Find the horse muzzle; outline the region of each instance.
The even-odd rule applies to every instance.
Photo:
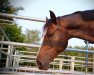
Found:
[[[49,68],[49,64],[45,64],[38,60],[36,62],[39,69],[42,70],[48,70]]]

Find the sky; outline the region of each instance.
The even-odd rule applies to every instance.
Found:
[[[82,11],[87,10],[94,9],[94,0],[10,0],[11,4],[15,7],[17,7],[21,6],[25,9],[23,11],[19,11],[18,14],[19,15],[24,16],[37,18],[45,20],[46,17],[50,18],[49,15],[49,10],[52,10],[56,15],[57,16],[61,16],[66,15],[72,13],[76,11]],[[32,30],[36,29],[40,31],[41,32],[42,32],[42,28],[44,24],[44,23],[30,21],[24,20],[16,19],[16,22],[23,27],[22,28],[23,32],[25,32],[27,28],[28,29]],[[85,46],[84,42],[82,42],[84,41],[76,38],[72,38],[74,39],[70,39],[68,45],[75,46]]]

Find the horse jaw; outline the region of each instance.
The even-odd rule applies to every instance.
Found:
[[[37,60],[36,58],[37,65],[40,70],[48,70],[49,68],[49,66],[50,62],[51,62],[57,57],[59,53],[55,50],[50,48],[49,49],[45,49],[45,47],[41,47],[41,50],[40,48],[39,52],[37,56]]]

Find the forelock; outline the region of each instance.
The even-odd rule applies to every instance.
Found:
[[[46,30],[49,26],[51,22],[51,19],[49,19],[43,27],[43,31],[45,31],[45,28]]]

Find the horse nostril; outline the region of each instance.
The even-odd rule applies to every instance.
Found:
[[[37,64],[40,68],[42,65],[40,61],[37,61]]]

